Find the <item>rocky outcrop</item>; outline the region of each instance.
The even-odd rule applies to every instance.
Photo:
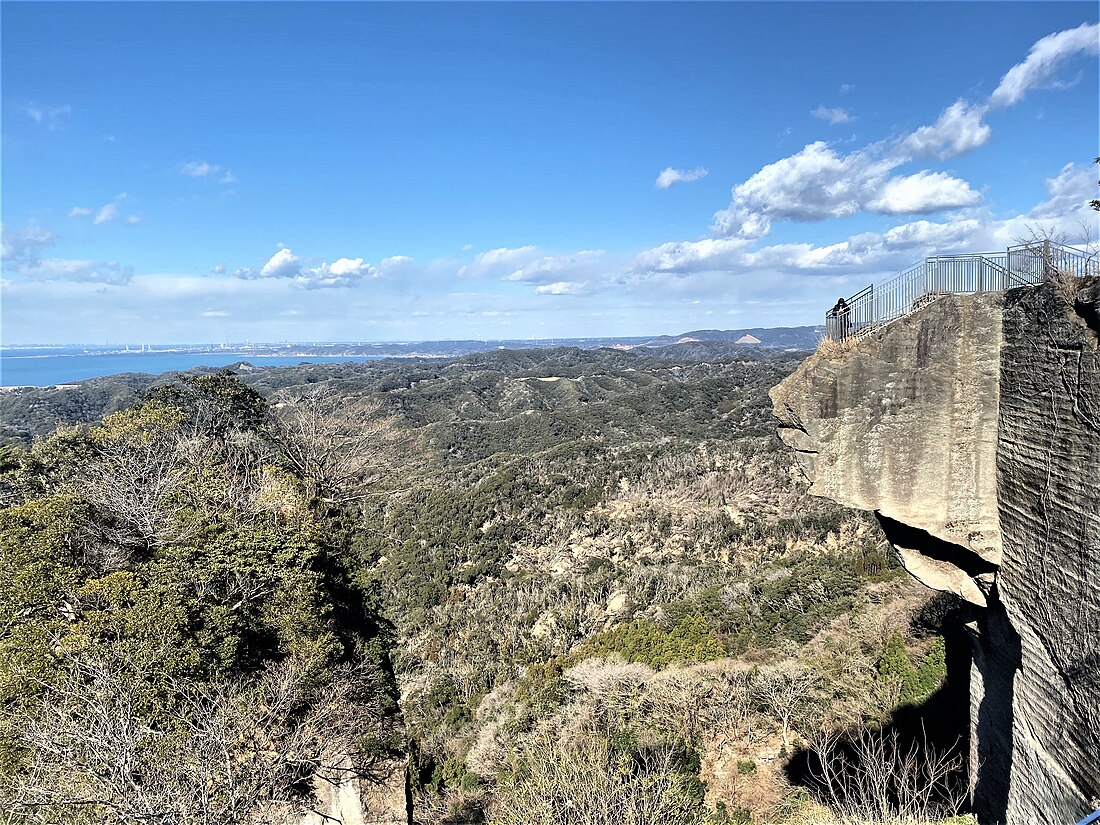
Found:
[[[874,511],[909,571],[932,588],[951,591],[981,608],[973,633],[971,740],[974,808],[982,825],[1041,825],[1074,821],[1097,805],[1100,794],[1100,345],[1100,284],[1092,282],[969,296],[945,296],[860,341],[825,346],[772,392],[783,440],[795,450],[815,492],[848,506]]]
[[[406,761],[401,759],[389,760],[375,767],[368,776],[359,776],[353,771],[350,758],[347,764],[348,774],[344,780],[335,784],[320,782],[315,787],[316,802],[313,812],[302,821],[302,825],[392,825],[411,823]]]

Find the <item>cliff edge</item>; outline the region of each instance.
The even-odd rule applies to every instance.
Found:
[[[974,642],[971,675],[971,767],[974,809],[982,825],[1046,825],[1073,822],[1100,805],[1100,505],[1100,281],[1079,279],[1070,286],[1047,285],[996,293],[946,296],[860,340],[826,344],[771,393],[783,441],[794,449],[815,493],[847,506],[874,511],[909,572],[930,587],[953,592],[978,607],[978,621],[969,627]]]

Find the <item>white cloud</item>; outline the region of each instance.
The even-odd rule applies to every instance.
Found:
[[[363,258],[357,258],[353,259],[345,258],[340,258],[332,263],[328,268],[328,272],[335,277],[357,277],[364,272],[364,262]]]
[[[875,212],[886,214],[925,214],[977,204],[981,198],[980,194],[972,189],[966,182],[942,172],[930,172],[926,170],[909,176],[890,178],[882,187],[874,199],[866,202],[865,207]]]
[[[216,264],[211,270],[213,274],[218,275],[224,275],[227,271],[227,267],[223,264]]]
[[[866,211],[887,214],[923,214],[977,204],[981,197],[965,181],[927,169],[903,176],[891,177],[893,170],[919,157],[944,160],[988,144],[992,130],[982,119],[990,109],[1016,104],[1031,88],[1050,83],[1059,64],[1077,53],[1096,54],[1100,49],[1100,24],[1085,24],[1077,28],[1050,35],[1036,42],[1025,60],[1009,69],[986,104],[975,104],[960,99],[943,110],[933,124],[922,126],[897,139],[881,141],[841,155],[822,140],[808,145],[799,152],[769,164],[732,189],[730,205],[715,214],[711,229],[718,235],[754,239],[768,235],[775,220],[814,221],[843,217]],[[814,113],[828,118],[832,111],[821,106]]]
[[[1034,43],[1025,60],[1008,70],[989,99],[990,106],[997,108],[1014,105],[1022,99],[1030,90],[1051,84],[1056,71],[1065,60],[1077,54],[1096,55],[1100,50],[1100,24],[1085,24],[1076,28],[1051,34]]]
[[[26,264],[19,267],[19,273],[29,279],[40,281],[67,281],[118,285],[128,283],[133,275],[133,268],[114,261],[100,262],[89,260],[52,258]]]
[[[264,265],[259,272],[259,276],[265,278],[286,278],[297,277],[301,270],[301,260],[285,247],[278,250]]]
[[[820,105],[809,113],[814,117],[827,122],[832,125],[836,125],[850,122],[853,118],[849,112],[842,108],[829,108],[822,105]]]
[[[89,208],[76,206],[71,209],[68,214],[68,218],[77,218],[90,216],[92,214],[93,210]]]
[[[309,289],[349,287],[366,278],[379,278],[399,273],[412,262],[412,258],[400,255],[387,257],[376,267],[361,258],[340,257],[330,264],[322,260],[314,265],[295,255],[289,247],[279,243],[279,248],[258,271],[248,267],[240,267],[234,272],[235,277],[243,280],[266,279],[293,279],[296,285]],[[223,264],[214,266],[214,274],[224,274],[227,270]]]
[[[0,260],[17,264],[28,264],[36,262],[40,253],[55,243],[56,237],[53,232],[37,225],[32,221],[22,228],[18,228],[0,224]]]
[[[129,226],[135,226],[141,223],[144,219],[140,216],[135,214],[130,214],[126,219],[126,224]]]
[[[522,266],[538,257],[539,251],[533,244],[516,248],[504,247],[490,250],[477,254],[472,262],[460,268],[457,273],[461,277],[481,277],[493,275],[499,275]]]
[[[895,226],[884,233],[883,238],[887,245],[901,249],[920,248],[945,252],[954,251],[968,244],[980,231],[982,224],[979,220],[971,218],[962,220],[939,223],[921,220]]]
[[[902,145],[908,151],[921,156],[943,160],[960,155],[986,144],[991,137],[991,128],[981,121],[986,108],[972,105],[963,100],[959,100],[944,110],[934,124],[918,128],[905,139]]]
[[[218,171],[218,167],[205,161],[190,161],[182,165],[180,170],[182,175],[194,177],[205,177],[213,174]]]
[[[605,253],[601,250],[584,250],[573,254],[546,256],[532,261],[517,269],[505,278],[510,281],[541,283],[560,281],[566,277],[576,277],[591,273],[598,267]]]
[[[71,114],[71,105],[62,105],[52,106],[32,103],[26,107],[26,114],[37,123],[43,125],[52,130],[60,127],[65,119]]]
[[[855,88],[853,84],[843,83],[839,88],[840,93],[845,94],[849,93],[851,91]]]
[[[586,293],[587,283],[583,282],[560,281],[552,283],[540,285],[536,287],[535,292],[540,295],[578,295]]]
[[[694,182],[708,176],[708,170],[703,167],[699,167],[689,170],[682,170],[668,167],[660,172],[655,182],[655,187],[663,190],[668,189],[678,183]]]
[[[745,250],[750,244],[750,240],[739,238],[720,238],[695,241],[669,242],[638,254],[633,260],[629,268],[635,272],[663,272],[680,273],[696,271],[717,270],[740,265]]]
[[[1037,205],[1030,213],[1032,217],[1039,218],[1049,217],[1055,218],[1088,210],[1086,205],[1089,200],[1100,197],[1097,192],[1096,168],[1093,164],[1083,165],[1068,162],[1056,176],[1045,181],[1048,200]]]
[[[801,221],[816,221],[854,214],[877,194],[891,169],[901,163],[897,158],[884,157],[878,147],[872,146],[840,156],[822,140],[806,145],[800,152],[768,165],[734,188],[730,206],[715,214],[713,228],[719,235],[757,238],[769,234],[773,219],[791,219]]]
[[[207,178],[213,178],[223,184],[230,184],[237,181],[236,176],[229,170],[219,165],[210,163],[206,161],[190,161],[180,165],[180,173],[186,177]]]
[[[101,207],[98,211],[93,221],[93,225],[105,225],[111,223],[117,218],[119,212],[118,203],[112,202]]]
[[[203,317],[211,318],[216,317],[227,317],[231,314],[227,311],[223,310],[206,310],[201,313],[202,318]]]

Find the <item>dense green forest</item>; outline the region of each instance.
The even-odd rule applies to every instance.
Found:
[[[940,617],[955,606],[933,599],[901,572],[873,520],[809,498],[774,436],[767,391],[798,364],[798,354],[697,346],[653,352],[569,349],[491,352],[450,360],[413,360],[96,380],[69,389],[9,391],[0,401],[6,443],[0,459],[0,563],[11,578],[0,605],[0,787],[11,822],[300,822],[320,781],[350,770],[367,777],[405,758],[417,822],[787,822],[823,814],[816,802],[839,802],[825,791],[792,784],[787,763],[799,753],[815,752],[824,766],[839,752],[825,732],[846,731],[845,754],[868,744],[902,708],[920,705],[942,687],[945,657]],[[927,820],[955,812],[943,794],[922,801]],[[945,755],[947,786],[962,768]]]

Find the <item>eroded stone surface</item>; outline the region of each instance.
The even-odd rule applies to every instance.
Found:
[[[932,588],[951,591],[976,604],[985,605],[985,596],[978,576],[1000,562],[1001,544],[998,526],[995,461],[997,433],[1002,294],[942,297],[920,311],[859,342],[843,344],[813,356],[772,392],[781,438],[794,449],[812,485],[811,492],[850,507],[875,511],[900,523],[916,527],[945,542],[944,554],[954,545],[988,564],[966,564],[930,557],[918,564],[916,557],[929,550],[924,540],[910,545],[895,536],[895,544],[909,552],[912,573]]]
[[[813,484],[812,491],[846,505],[876,511],[907,568],[929,586],[951,591],[983,607],[975,626],[971,690],[974,803],[981,825],[1043,825],[1074,822],[1100,802],[1100,635],[1100,283],[1070,291],[1050,286],[979,296],[944,297],[864,341],[813,357],[771,393],[784,441],[794,448]]]

